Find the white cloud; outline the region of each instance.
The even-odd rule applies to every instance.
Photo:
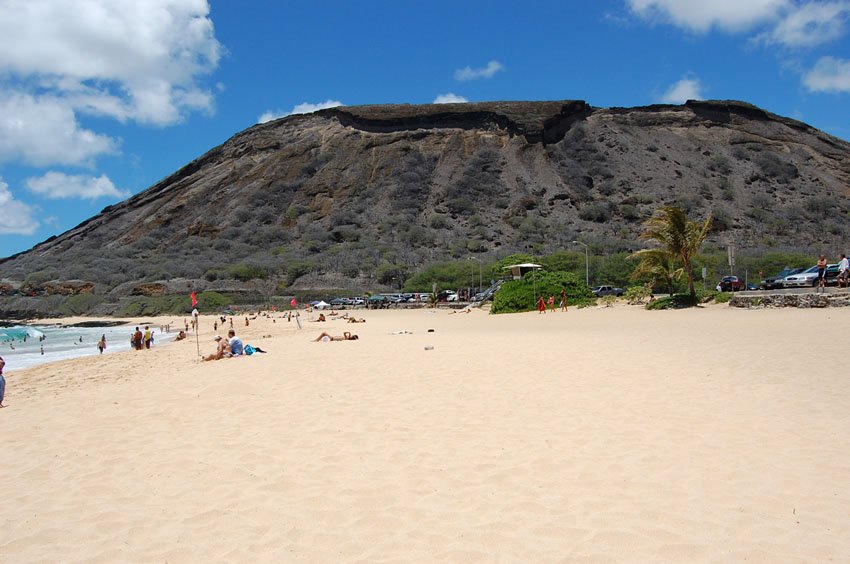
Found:
[[[72,2],[58,2],[51,0],[0,0],[0,70],[25,79],[46,79],[55,94],[67,95],[73,100],[82,90],[87,100],[78,108],[120,119],[131,119],[157,125],[167,125],[180,120],[187,112],[212,109],[212,95],[197,83],[199,78],[215,69],[221,55],[221,46],[215,38],[207,0],[76,0]]]
[[[75,198],[92,200],[103,197],[125,198],[130,194],[117,189],[109,178],[105,174],[98,177],[83,175],[68,175],[64,173],[50,171],[40,177],[27,178],[26,184],[29,190],[43,196],[48,199],[68,199]]]
[[[469,101],[464,97],[460,96],[453,93],[439,94],[432,103],[435,104],[463,103],[467,103]]]
[[[68,100],[52,96],[37,97],[23,93],[0,93],[0,162],[18,160],[37,166],[53,164],[86,164],[100,154],[118,152],[118,140],[81,127]]]
[[[659,102],[671,104],[682,104],[689,100],[698,100],[703,98],[701,90],[701,85],[698,79],[692,78],[683,78],[674,84],[659,98]]]
[[[2,209],[2,213],[0,213],[0,233],[5,234],[15,234],[32,235],[39,226],[39,222],[33,218],[33,209],[25,203],[15,200],[6,183],[0,178],[0,209]]]
[[[483,78],[488,79],[493,77],[498,72],[504,70],[504,66],[496,60],[491,60],[486,67],[474,69],[468,66],[461,69],[457,69],[454,74],[455,79],[459,81],[468,81]]]
[[[763,23],[776,19],[792,4],[791,0],[626,0],[632,11],[644,19],[668,22],[695,32],[706,32],[714,26],[729,31],[743,31]]]
[[[803,76],[803,83],[810,91],[819,92],[850,92],[850,60],[833,58],[827,56],[819,59],[812,70],[811,70]]]
[[[281,110],[268,110],[262,114],[257,119],[257,123],[263,123],[291,115],[296,114],[302,114],[311,113],[323,109],[343,106],[344,104],[340,101],[328,99],[324,102],[316,103],[302,103],[295,106],[288,112]]]
[[[811,47],[835,40],[844,35],[846,21],[850,12],[850,1],[802,4],[784,17],[771,32],[758,36],[757,41],[780,44],[790,47]]]

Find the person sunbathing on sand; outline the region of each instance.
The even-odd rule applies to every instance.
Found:
[[[201,360],[205,361],[221,360],[229,351],[228,341],[217,335],[214,339],[217,343],[217,348],[215,352],[207,356]]]
[[[347,321],[349,323],[364,323],[366,322],[365,318],[361,318],[359,319],[355,317],[349,317]]]
[[[348,332],[344,332],[343,336],[333,336],[326,332],[322,332],[314,341],[316,342],[321,341],[325,342],[334,341],[355,340],[359,339],[358,335]]]

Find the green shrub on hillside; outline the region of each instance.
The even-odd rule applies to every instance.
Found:
[[[595,298],[583,280],[571,273],[561,272],[538,272],[528,274],[521,280],[514,280],[506,282],[495,295],[491,313],[510,313],[534,310],[536,306],[537,296],[544,296],[555,295],[557,302],[562,289],[566,294],[569,306],[581,306],[594,303]]]
[[[139,296],[126,304],[115,314],[120,317],[134,317],[144,315],[187,314],[192,308],[189,296],[184,294],[149,297]],[[199,293],[196,295],[198,302],[197,307],[200,312],[204,313],[217,312],[227,307],[231,302],[230,298],[217,292],[208,291]]]
[[[104,301],[102,297],[91,294],[79,294],[71,296],[64,300],[62,304],[59,308],[60,315],[65,316],[72,316],[83,315],[87,313],[96,306]]]
[[[249,280],[266,278],[268,275],[268,271],[260,266],[252,264],[241,263],[229,266],[228,270],[232,276],[236,279],[244,282]]]

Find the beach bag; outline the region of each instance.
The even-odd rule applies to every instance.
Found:
[[[251,346],[251,345],[247,345],[244,347],[244,351],[246,355],[252,355],[255,351],[254,347]]]

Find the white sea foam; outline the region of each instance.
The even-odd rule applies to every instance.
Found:
[[[100,354],[97,344],[102,335],[106,335],[107,347],[104,354],[130,350],[130,336],[135,330],[135,325],[125,325],[114,327],[74,327],[52,326],[26,326],[0,327],[0,353],[6,361],[6,370],[11,371],[66,359]],[[154,333],[154,347],[173,340],[176,334],[160,333],[158,326],[150,326]],[[144,332],[144,326],[139,327]]]

